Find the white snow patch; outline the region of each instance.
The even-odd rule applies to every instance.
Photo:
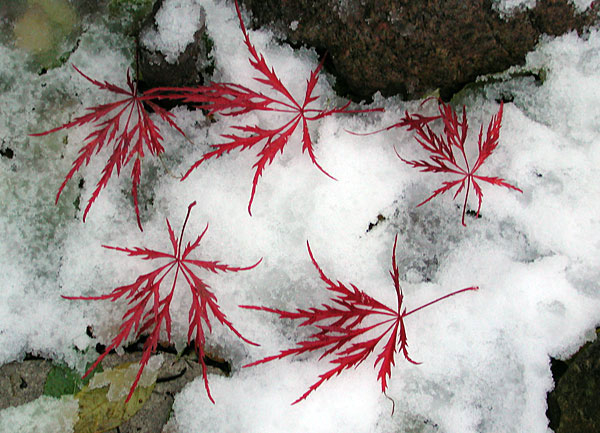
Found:
[[[79,405],[78,400],[71,396],[64,396],[60,398],[56,398],[47,396],[43,396],[31,402],[20,406],[7,408],[0,412],[0,431],[7,433],[59,433],[72,433],[74,430],[74,426],[78,418]]]
[[[216,123],[207,122],[199,112],[181,108],[173,111],[193,145],[161,123],[166,151],[163,162],[145,158],[140,189],[144,233],[136,228],[127,169],[100,194],[84,225],[75,199],[86,202],[106,161],[96,155],[55,208],[54,195],[90,128],[62,132],[43,138],[27,137],[28,132],[48,129],[85,113],[84,107],[109,102],[111,96],[93,88],[67,65],[40,76],[27,70],[22,54],[0,46],[0,136],[15,153],[14,158],[0,157],[0,227],[5,235],[0,246],[0,363],[10,362],[31,351],[81,367],[89,360],[77,351],[113,339],[126,303],[66,301],[60,295],[101,295],[132,281],[156,265],[101,246],[106,245],[171,250],[165,218],[178,235],[189,203],[197,201],[188,222],[184,242],[191,241],[210,224],[194,258],[245,267],[263,258],[256,269],[238,273],[201,275],[215,292],[222,310],[241,333],[262,346],[248,346],[216,322],[206,344],[226,355],[234,370],[230,377],[208,375],[216,405],[209,402],[201,378],[188,385],[175,399],[173,425],[180,431],[230,432],[333,431],[373,432],[412,431],[455,433],[499,433],[517,431],[547,433],[546,394],[553,386],[548,357],[567,357],[594,334],[589,332],[600,323],[600,234],[599,178],[600,174],[600,38],[596,30],[583,37],[572,34],[545,40],[527,57],[527,69],[544,72],[546,80],[536,85],[516,79],[486,86],[484,93],[471,96],[467,105],[470,127],[469,146],[476,146],[478,128],[499,110],[494,96],[509,91],[515,102],[505,104],[499,147],[481,168],[481,175],[501,177],[523,190],[523,194],[484,183],[480,219],[467,218],[467,228],[460,225],[462,198],[447,194],[417,208],[448,176],[416,171],[396,157],[427,158],[410,133],[397,129],[363,137],[347,133],[375,131],[399,121],[405,111],[435,114],[435,105],[376,96],[374,105],[386,107],[386,113],[335,115],[309,124],[318,163],[337,180],[325,176],[302,150],[300,134],[296,133],[260,177],[251,216],[247,210],[258,149],[234,152],[200,165],[183,184],[174,176],[184,172],[236,125],[278,126],[289,118],[283,113],[252,113],[237,117],[215,116]],[[454,290],[476,285],[480,290],[461,294],[405,318],[410,354],[421,365],[412,365],[397,354],[387,394],[396,406],[382,394],[372,359],[331,379],[301,403],[289,405],[333,365],[316,353],[245,369],[243,365],[293,346],[311,331],[267,313],[237,308],[240,303],[286,309],[317,307],[330,299],[307,253],[307,240],[323,272],[334,281],[350,282],[382,302],[394,306],[395,292],[389,273],[394,236],[398,235],[397,260],[408,311]],[[215,43],[216,79],[236,82],[272,95],[272,89],[255,81],[232,2],[165,0],[163,7],[175,22],[185,23],[201,7],[206,10],[208,31]],[[278,45],[269,31],[249,31],[250,39],[296,98],[303,99],[307,79],[319,62],[315,51]],[[75,64],[95,79],[124,84],[127,59],[117,51],[126,41],[108,37],[95,27],[103,42],[85,36],[73,56]],[[185,283],[177,287],[172,310],[172,336],[178,348],[187,341],[189,297]],[[340,102],[323,75],[314,93],[322,96],[313,106],[329,109]],[[189,37],[159,29],[157,34],[183,48]],[[86,326],[93,325],[96,340],[86,336]],[[29,412],[21,406],[13,412],[25,418]],[[473,193],[468,208],[478,207]]]
[[[497,10],[504,16],[509,16],[517,10],[526,9],[533,9],[536,5],[536,0],[494,0],[493,7]],[[569,0],[570,3],[573,4],[578,11],[582,12],[591,6],[592,2],[591,0]]]
[[[165,60],[170,63],[175,63],[180,54],[184,52],[187,46],[194,41],[194,35],[204,24],[204,19],[201,7],[196,0],[178,0],[165,2],[155,16],[155,21],[156,29],[151,29],[142,34],[141,39],[141,43],[150,50],[155,51],[159,51],[165,56]]]

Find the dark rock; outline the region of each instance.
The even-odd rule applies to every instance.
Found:
[[[552,364],[555,383],[555,388],[548,396],[548,410],[547,414],[550,421],[550,427],[557,433],[596,433],[600,431],[600,406],[597,401],[600,396],[600,338],[586,345],[567,362],[555,361]]]
[[[479,76],[502,71],[511,66],[523,63],[528,52],[532,50],[541,34],[559,35],[574,29],[580,32],[597,20],[597,13],[591,10],[579,15],[568,0],[539,0],[533,10],[521,10],[504,19],[492,8],[492,0],[427,0],[423,1],[397,0],[264,0],[241,0],[252,12],[255,26],[266,25],[291,44],[303,44],[328,53],[327,69],[337,77],[338,92],[358,100],[368,98],[378,91],[387,96],[398,94],[406,98],[418,98],[437,89],[445,99]]]
[[[198,363],[193,347],[187,347],[181,356],[168,349],[159,347],[159,351],[162,355],[164,360],[159,372],[155,388],[147,401],[134,416],[123,423],[117,428],[107,431],[107,433],[121,433],[160,432],[170,416],[172,407],[175,397],[186,385],[202,375],[202,366]],[[21,362],[13,362],[0,366],[0,410],[13,406],[17,406],[31,402],[43,395],[44,387],[48,374],[53,366],[51,361],[35,357],[28,356]],[[118,365],[129,362],[136,363],[140,361],[142,348],[135,343],[125,349],[125,353],[121,355],[112,352],[104,358],[102,365],[105,371]],[[205,362],[209,373],[228,376],[232,367],[216,353],[206,354]]]
[[[31,359],[20,362],[11,362],[0,367],[0,409],[4,409],[11,406],[16,406],[30,402],[42,395],[46,377],[52,366],[50,362],[39,359]]]
[[[128,433],[151,432],[160,432],[170,416],[175,397],[185,386],[196,378],[202,375],[202,369],[199,363],[193,361],[187,356],[180,358],[175,354],[163,353],[164,361],[159,373],[156,385],[148,400],[132,418],[122,424],[116,429],[108,431],[107,433]],[[123,356],[108,355],[114,359],[103,362],[105,369],[112,367],[111,363],[120,364],[124,362],[139,362],[140,353],[127,353]],[[211,374],[221,374],[220,370],[209,367]]]
[[[212,76],[213,65],[209,55],[212,48],[212,41],[207,35],[204,21],[205,15],[202,10],[201,21],[198,25],[199,29],[195,32],[193,40],[178,57],[175,62],[168,62],[164,54],[159,51],[154,51],[142,45],[139,48],[139,62],[138,66],[142,79],[142,88],[148,88],[165,86],[180,87],[201,85],[204,81],[204,76]],[[155,26],[154,17],[162,5],[162,0],[155,2],[153,12],[142,29],[140,34]]]

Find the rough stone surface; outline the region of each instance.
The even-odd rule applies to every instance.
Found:
[[[202,367],[196,360],[192,349],[189,353],[179,358],[175,354],[162,352],[164,360],[158,375],[157,383],[151,395],[142,408],[131,418],[116,429],[111,430],[106,433],[119,433],[160,432],[168,421],[175,395],[182,390],[184,386],[202,374]],[[53,365],[51,361],[35,358],[27,358],[23,361],[9,363],[0,367],[0,410],[12,406],[18,406],[33,401],[42,395],[47,376]],[[141,355],[141,349],[135,349],[122,355],[110,354],[103,360],[102,365],[105,370],[127,362],[139,362]],[[207,360],[209,374],[227,374],[222,370],[228,370],[228,365],[217,356],[213,354],[213,360]],[[218,368],[210,366],[220,364]]]
[[[255,26],[268,26],[283,39],[293,44],[308,45],[328,54],[327,68],[338,80],[338,92],[359,100],[370,97],[379,90],[386,96],[398,94],[406,98],[418,98],[438,88],[442,97],[446,99],[465,85],[475,80],[478,76],[502,71],[513,65],[524,63],[525,55],[533,48],[541,34],[559,35],[574,29],[580,32],[597,20],[596,12],[589,10],[580,15],[567,0],[538,0],[535,9],[517,11],[511,17],[501,18],[493,8],[491,0],[290,0],[241,0],[252,12]]]
[[[175,354],[163,353],[164,361],[159,373],[156,385],[150,397],[144,405],[131,419],[120,425],[118,429],[111,430],[106,433],[123,433],[160,432],[169,419],[175,396],[186,384],[192,381],[197,377],[202,375],[202,367],[196,362],[192,361],[187,357],[177,358]],[[116,356],[112,361],[116,364],[128,362],[139,362],[140,353],[126,354],[122,357]],[[209,368],[209,374],[222,373],[219,369]],[[103,362],[104,369],[110,368],[111,362]]]
[[[0,367],[0,410],[8,407],[21,405],[32,401],[42,395],[46,378],[52,366],[51,362],[40,359],[29,359],[22,362],[11,362]]]
[[[211,61],[209,57],[211,48],[211,43],[206,33],[204,21],[206,15],[202,14],[201,21],[199,28],[194,35],[194,40],[178,57],[174,63],[167,62],[164,55],[159,51],[151,50],[141,44],[139,48],[139,69],[143,82],[143,88],[162,87],[160,86],[174,87],[197,86],[203,84],[204,80],[203,76],[211,67]],[[150,27],[155,26],[154,17],[162,5],[162,0],[158,0],[154,5],[152,13],[142,28],[141,35]]]
[[[557,433],[596,433],[600,431],[600,406],[597,401],[600,396],[600,339],[597,338],[594,342],[584,346],[576,355],[566,362],[559,362],[552,365],[558,365],[559,377],[555,377],[556,384],[554,389],[548,396],[548,416],[550,420],[550,427]]]

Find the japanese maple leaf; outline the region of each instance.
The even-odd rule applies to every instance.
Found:
[[[68,181],[84,166],[88,165],[92,156],[107,147],[111,148],[111,153],[104,168],[100,179],[88,202],[83,215],[84,222],[92,205],[115,171],[119,177],[121,169],[133,161],[133,166],[131,171],[132,185],[131,193],[133,198],[138,226],[142,231],[138,202],[137,192],[140,181],[141,165],[145,150],[156,156],[164,152],[159,128],[151,118],[144,104],[151,108],[159,117],[185,136],[174,120],[174,115],[154,103],[152,99],[161,97],[160,92],[154,92],[150,95],[144,95],[138,92],[137,84],[127,70],[127,89],[117,86],[106,81],[102,82],[90,78],[73,65],[74,69],[87,80],[100,89],[113,93],[122,98],[117,101],[87,108],[88,113],[58,127],[47,131],[29,135],[42,136],[62,130],[92,124],[96,128],[85,138],[84,143],[56,195],[56,203]]]
[[[322,350],[320,359],[331,356],[329,363],[334,366],[319,376],[318,380],[292,404],[296,404],[307,397],[326,381],[347,369],[358,366],[377,350],[374,366],[378,371],[377,379],[381,382],[381,391],[385,393],[392,368],[395,364],[395,354],[401,352],[405,359],[414,364],[419,364],[408,355],[407,336],[404,321],[406,317],[437,302],[460,293],[478,289],[478,287],[469,287],[448,294],[409,311],[404,307],[404,297],[400,283],[399,272],[396,261],[397,235],[393,246],[391,275],[397,300],[395,308],[390,307],[378,301],[352,284],[348,285],[329,279],[317,263],[307,242],[309,256],[327,290],[333,293],[330,304],[323,304],[320,308],[300,309],[288,311],[260,306],[240,306],[243,308],[264,311],[276,314],[283,319],[301,320],[300,326],[314,326],[317,330],[305,340],[298,342],[295,348],[283,350],[278,354],[264,358],[244,366],[248,367],[291,356]]]
[[[421,202],[418,206],[425,204],[437,196],[456,188],[454,199],[464,190],[464,200],[462,214],[462,225],[466,227],[465,216],[469,194],[472,188],[478,198],[477,217],[482,205],[483,194],[480,182],[484,182],[521,192],[523,191],[498,177],[478,175],[479,170],[498,145],[503,109],[503,104],[501,104],[498,113],[492,117],[484,137],[482,124],[479,133],[476,159],[469,159],[465,148],[468,130],[468,125],[465,107],[460,118],[450,105],[439,101],[439,116],[426,117],[416,114],[405,113],[405,117],[398,123],[386,129],[397,127],[406,127],[410,130],[415,131],[415,139],[423,149],[429,153],[429,158],[418,160],[406,160],[396,153],[401,160],[423,172],[441,173],[456,176],[453,180],[444,181],[441,187],[435,190],[428,198]],[[441,120],[444,126],[442,135],[433,131],[429,124],[437,120]]]
[[[146,333],[150,334],[146,339],[138,373],[132,385],[126,401],[131,398],[143,371],[152,354],[156,352],[163,323],[169,343],[171,340],[171,323],[170,306],[177,283],[182,275],[192,295],[189,317],[188,344],[194,339],[196,351],[203,370],[203,378],[208,397],[214,403],[209,387],[206,368],[204,360],[205,328],[210,332],[212,326],[209,317],[209,311],[218,322],[230,329],[237,336],[248,344],[257,345],[241,335],[220,309],[215,295],[208,284],[197,275],[200,270],[216,273],[245,271],[256,267],[262,259],[249,267],[235,267],[215,261],[202,260],[190,257],[208,229],[208,225],[193,243],[188,242],[184,248],[183,241],[184,230],[195,202],[189,206],[178,240],[167,218],[166,223],[173,252],[161,252],[143,247],[127,248],[105,246],[103,247],[125,253],[129,256],[161,262],[152,272],[141,275],[132,283],[118,287],[108,294],[99,296],[62,296],[66,299],[77,300],[109,300],[114,302],[122,298],[128,299],[129,308],[123,316],[120,331],[103,353],[87,371],[84,378],[96,367],[111,350],[117,348],[134,331],[137,337]],[[172,275],[172,282],[167,283],[167,276]]]
[[[163,97],[180,99],[184,102],[191,104],[208,111],[209,115],[216,114],[227,116],[236,116],[254,111],[266,111],[290,114],[289,118],[281,126],[271,129],[258,126],[241,125],[232,127],[236,131],[222,136],[227,142],[211,145],[215,149],[205,154],[189,168],[183,177],[183,181],[201,164],[213,158],[217,158],[236,149],[241,151],[262,145],[257,155],[258,159],[254,165],[254,175],[248,208],[248,212],[252,215],[252,206],[258,182],[266,167],[271,164],[278,153],[282,153],[286,145],[295,131],[300,127],[302,138],[302,151],[308,153],[313,164],[324,174],[333,179],[317,162],[308,123],[338,113],[350,113],[379,111],[383,109],[349,110],[350,101],[341,107],[326,110],[309,107],[319,98],[314,92],[324,62],[321,62],[308,78],[304,98],[300,102],[291,94],[272,68],[268,66],[262,54],[259,53],[251,42],[242,19],[240,8],[236,0],[235,5],[245,44],[249,53],[249,62],[258,73],[256,81],[269,87],[275,95],[271,96],[235,83],[213,83],[208,86],[202,86],[195,88],[160,88],[155,91],[165,93]]]

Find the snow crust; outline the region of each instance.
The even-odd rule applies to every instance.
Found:
[[[504,15],[509,15],[515,11],[522,8],[529,9],[534,8],[536,4],[536,0],[494,0],[493,4],[494,8]],[[577,10],[582,12],[588,8],[589,8],[592,2],[591,0],[569,0],[570,3],[574,5]]]
[[[508,15],[518,9],[525,8],[529,9],[534,8],[536,4],[536,0],[493,0],[493,7],[497,10],[504,15]]]
[[[218,325],[208,337],[208,348],[224,354],[234,367],[230,377],[208,375],[216,405],[207,399],[201,378],[189,384],[176,398],[171,426],[178,432],[381,432],[400,431],[462,433],[547,432],[546,394],[553,386],[548,357],[566,358],[592,337],[600,319],[600,203],[600,90],[600,35],[595,29],[583,38],[573,34],[542,40],[523,69],[544,75],[543,83],[507,71],[504,81],[486,85],[464,97],[475,146],[479,127],[498,111],[497,97],[513,95],[513,103],[505,103],[500,145],[482,169],[482,174],[500,176],[522,189],[524,194],[485,185],[481,219],[468,218],[466,229],[460,225],[460,203],[445,195],[416,208],[446,178],[418,172],[399,160],[393,150],[410,158],[425,157],[410,134],[400,129],[363,137],[347,133],[373,131],[396,123],[406,110],[435,113],[434,104],[377,97],[371,106],[384,106],[387,112],[329,117],[311,125],[318,161],[337,181],[324,176],[301,151],[300,136],[293,138],[260,179],[251,217],[247,211],[256,153],[233,153],[204,164],[183,183],[166,172],[158,159],[144,161],[141,189],[143,233],[138,230],[129,193],[128,172],[109,183],[92,208],[84,225],[74,202],[88,200],[107,156],[93,157],[80,189],[76,178],[55,207],[54,196],[89,129],[70,130],[38,139],[26,134],[48,129],[84,113],[84,107],[109,102],[111,96],[93,89],[68,64],[41,76],[29,70],[21,52],[0,45],[0,138],[16,155],[11,159],[0,157],[0,228],[4,234],[0,247],[0,364],[21,358],[30,351],[82,368],[95,354],[86,349],[113,339],[126,306],[122,303],[66,301],[60,295],[101,295],[151,269],[153,264],[129,258],[100,245],[170,249],[165,217],[178,232],[190,202],[197,201],[185,231],[191,240],[209,223],[198,257],[245,267],[264,257],[257,269],[233,274],[203,275],[217,295],[221,308],[242,334],[262,346],[252,348]],[[386,398],[381,392],[372,360],[329,381],[302,403],[290,406],[330,366],[316,354],[245,369],[243,365],[292,346],[308,332],[267,314],[236,308],[243,303],[286,309],[311,308],[329,300],[307,253],[306,240],[323,270],[331,279],[354,284],[382,302],[395,305],[394,289],[389,273],[394,235],[398,235],[398,264],[408,310],[454,290],[478,284],[481,290],[456,296],[406,318],[410,355],[422,365],[412,365],[397,356]],[[184,22],[202,6],[214,44],[215,78],[257,88],[232,3],[208,0],[165,0],[160,15]],[[162,125],[166,151],[163,159],[172,174],[183,173],[235,124],[273,126],[283,119],[270,113],[222,119],[208,127],[199,112],[176,108],[177,121],[194,145]],[[128,56],[120,49],[130,43],[96,26],[83,39],[69,60],[91,77],[124,85]],[[251,40],[296,97],[304,97],[306,79],[319,62],[315,51],[278,45],[267,30],[249,31]],[[173,336],[179,348],[186,342],[189,297],[183,285],[173,301]],[[165,53],[187,43],[187,36],[174,36],[160,26],[154,43]],[[329,77],[322,76],[317,89],[322,104],[338,105]],[[93,325],[96,340],[86,336],[87,325]]]
[[[161,8],[155,16],[155,27],[145,32],[141,37],[141,43],[151,50],[162,52],[165,56],[165,60],[170,63],[175,63],[178,57],[194,39],[194,34],[203,26],[203,19],[202,10],[199,4],[194,1],[188,0],[178,0],[169,2],[168,6]]]
[[[43,396],[31,402],[15,407],[11,407],[0,411],[0,431],[5,432],[34,433],[72,433],[74,430],[74,426],[78,418],[78,400],[71,396],[64,396],[59,398]]]

